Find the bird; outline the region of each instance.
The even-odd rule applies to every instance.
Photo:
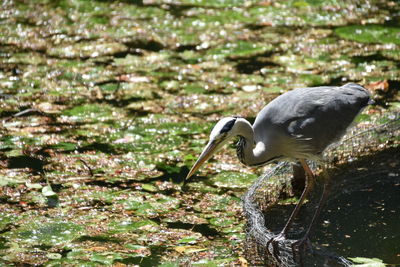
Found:
[[[338,141],[345,133],[356,117],[371,101],[370,93],[363,86],[353,83],[348,83],[341,86],[324,86],[297,88],[280,95],[267,104],[257,115],[253,124],[240,116],[229,116],[218,121],[212,130],[207,144],[185,178],[185,182],[210,158],[234,137],[239,138],[236,148],[237,156],[240,162],[246,166],[257,167],[272,163],[281,161],[300,162],[306,176],[304,189],[298,202],[282,230],[275,238],[269,241],[274,243],[286,238],[288,231],[313,185],[314,181],[314,175],[307,162],[311,160],[319,164],[323,163],[323,152],[331,144]],[[304,245],[308,240],[308,236],[316,219],[319,215],[329,193],[330,178],[328,174],[322,195],[310,224],[304,236],[296,245]]]

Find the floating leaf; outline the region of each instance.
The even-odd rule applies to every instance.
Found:
[[[180,253],[188,254],[204,251],[208,250],[206,249],[208,248],[203,248],[195,246],[176,246],[178,247],[174,247],[174,250]]]
[[[2,214],[2,216],[0,216],[0,231],[4,230],[6,228],[11,224],[12,224],[18,220],[20,218],[16,215],[12,214]]]
[[[238,259],[234,258],[225,258],[223,259],[217,259],[213,260],[207,259],[203,259],[199,261],[191,263],[194,266],[211,267],[228,265],[232,262]]]
[[[151,253],[150,249],[147,247],[138,245],[130,244],[126,244],[125,247],[134,252],[129,252],[129,256],[132,257],[142,257],[150,255]]]
[[[387,43],[400,44],[400,28],[387,26],[388,25],[352,25],[348,26],[340,27],[335,30],[336,34],[343,38],[365,43]]]
[[[151,192],[157,192],[158,190],[158,188],[151,184],[142,184],[142,186],[141,186],[143,190]]]
[[[178,239],[178,243],[187,243],[191,244],[196,243],[199,238],[199,236],[191,236],[183,238],[179,240]]]
[[[158,224],[153,221],[149,220],[143,220],[141,221],[131,221],[113,222],[109,224],[109,232],[112,233],[122,233],[127,232],[142,231],[146,231],[153,232],[158,230]]]
[[[212,183],[218,187],[229,188],[248,188],[253,182],[257,177],[256,175],[236,172],[221,172],[215,176],[210,179]]]
[[[66,58],[81,58],[98,57],[108,55],[112,55],[125,52],[129,49],[124,45],[119,43],[106,43],[102,44],[96,43],[76,43],[78,44],[57,47],[53,47],[47,50],[48,54],[55,57]]]
[[[49,245],[49,246],[65,244],[70,242],[80,236],[81,232],[83,231],[83,227],[77,224],[68,222],[51,222],[47,223],[33,222],[35,223],[30,223],[23,226],[14,231],[8,233],[6,235],[12,239],[18,240],[21,244],[38,245]]]
[[[53,196],[57,195],[56,194],[52,189],[50,185],[46,185],[48,186],[44,186],[42,189],[42,194],[47,197]]]
[[[0,175],[0,187],[10,185],[14,185],[18,184],[23,183],[26,181],[22,179],[17,177],[8,177]]]
[[[25,184],[28,188],[35,189],[42,189],[43,187],[41,184],[35,183],[26,182]]]
[[[210,219],[210,224],[211,224],[218,227],[228,227],[233,225],[235,221],[233,219],[225,218],[214,218]]]
[[[97,262],[107,265],[109,265],[113,264],[115,260],[122,260],[123,258],[121,255],[121,254],[113,252],[108,252],[104,253],[93,253],[91,257],[91,260]]]
[[[382,260],[377,258],[370,258],[360,257],[357,257],[353,258],[348,258],[357,264],[353,264],[352,266],[363,267],[384,267],[388,265],[384,264]]]
[[[52,259],[61,259],[62,257],[62,255],[58,253],[49,253],[45,256],[47,256],[47,258]]]
[[[178,262],[165,262],[157,266],[160,267],[178,267],[182,265]]]

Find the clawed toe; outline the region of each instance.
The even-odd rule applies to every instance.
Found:
[[[284,240],[287,238],[284,236],[285,235],[281,233],[276,236],[270,239],[267,243],[267,251],[269,254],[269,248],[271,244],[272,246],[272,251],[271,255],[279,262],[281,262],[281,260],[279,258],[280,254],[279,247],[279,242]]]
[[[310,241],[308,237],[306,236],[291,244],[292,252],[293,257],[295,261],[301,264],[302,267],[303,258],[302,258],[308,249],[312,249],[312,246]],[[282,262],[280,258],[280,248],[279,246],[282,241],[286,240],[286,239],[285,235],[281,233],[274,237],[270,239],[267,243],[267,253],[273,257],[276,261],[280,263]]]

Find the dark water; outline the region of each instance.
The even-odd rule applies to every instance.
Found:
[[[400,264],[400,181],[399,176],[395,177],[387,176],[372,176],[371,178],[380,181],[368,187],[348,193],[343,193],[338,195],[328,203],[322,216],[323,226],[316,230],[313,240],[320,245],[329,244],[327,249],[335,252],[340,255],[347,257],[357,257],[378,258],[382,259],[385,263],[396,264]]]
[[[352,162],[344,163],[328,170],[331,179],[332,189],[325,205],[309,237],[314,248],[302,258],[306,266],[342,266],[340,258],[357,261],[362,258],[375,259],[386,264],[400,264],[400,171],[399,160],[400,152],[398,148],[390,148],[382,151],[370,154]],[[317,176],[317,182],[307,201],[302,207],[289,232],[287,238],[295,240],[303,237],[318,204],[324,183],[321,178]],[[274,233],[279,233],[296,205],[283,205],[275,206],[266,210],[264,216],[267,228]],[[291,258],[291,249],[286,256],[282,256],[281,260],[285,261]],[[264,253],[260,253],[261,259]]]

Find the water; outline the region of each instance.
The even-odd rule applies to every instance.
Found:
[[[228,0],[205,1],[191,0],[174,1],[154,0],[132,1],[48,0],[28,1],[6,0],[0,4],[0,209],[0,260],[9,265],[88,265],[125,263],[176,266],[189,263],[215,265],[243,264],[244,223],[240,197],[262,170],[244,168],[238,163],[232,145],[217,155],[189,183],[186,191],[181,189],[181,183],[207,140],[210,127],[222,116],[236,114],[252,120],[263,106],[280,93],[299,86],[337,85],[352,81],[369,85],[377,104],[366,111],[361,121],[368,121],[375,115],[399,107],[400,56],[398,19],[400,10],[396,2],[373,0],[284,1]],[[353,232],[355,227],[346,222],[334,223],[334,219],[346,219],[342,212],[356,214],[356,210],[338,209],[333,203],[325,214],[330,222],[314,242],[328,244],[340,254],[351,256],[372,255],[391,263],[397,262],[391,246],[397,249],[398,238],[385,230],[382,220],[396,233],[396,222],[398,198],[384,201],[371,195],[381,187],[386,190],[382,197],[398,193],[397,187],[387,182],[378,184],[373,192],[358,191],[340,198],[342,205],[364,203],[353,222],[360,218],[359,224],[371,225]],[[373,232],[370,236],[381,241],[375,253],[355,245],[364,241],[358,234]],[[286,213],[277,212],[277,216],[285,218]],[[129,225],[125,227],[120,223],[128,221]],[[138,227],[143,222],[155,222]],[[55,192],[54,198],[45,193]],[[189,245],[181,240],[191,240]]]
[[[345,257],[356,257],[377,258],[382,259],[385,263],[396,264],[400,264],[400,226],[399,222],[400,216],[400,181],[399,177],[374,175],[365,179],[376,179],[376,183],[364,188],[349,192],[336,194],[328,203],[321,218],[324,222],[320,228],[316,231],[314,241],[319,244],[336,253]]]

